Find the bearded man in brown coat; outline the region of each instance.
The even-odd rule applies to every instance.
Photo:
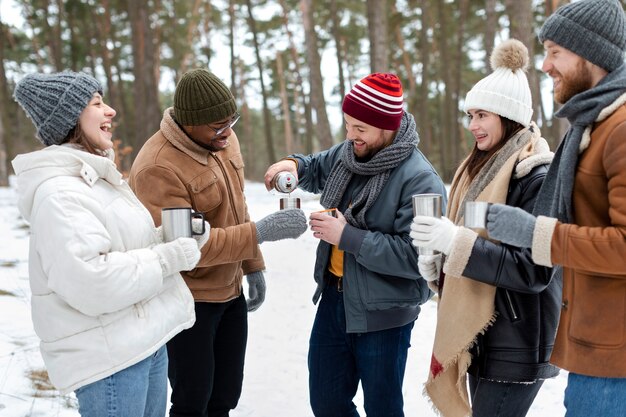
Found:
[[[489,236],[511,245],[531,248],[533,259],[539,265],[554,266],[555,279],[563,279],[562,311],[551,362],[569,371],[568,385],[565,394],[566,417],[591,416],[615,417],[626,415],[626,270],[624,266],[626,243],[626,68],[623,61],[626,48],[626,28],[624,10],[618,0],[582,0],[562,7],[546,20],[539,35],[546,52],[542,69],[553,79],[555,100],[564,106],[554,115],[569,120],[570,126],[558,149],[538,196],[533,215],[505,205],[494,205],[488,211],[488,228]]]

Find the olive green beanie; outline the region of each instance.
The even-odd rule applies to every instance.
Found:
[[[217,77],[212,73],[204,69],[193,69],[184,74],[176,87],[174,95],[174,119],[183,126],[198,126],[212,123],[229,118],[237,111],[235,100],[227,86]]]

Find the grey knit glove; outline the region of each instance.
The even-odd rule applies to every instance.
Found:
[[[533,236],[536,219],[536,217],[519,208],[500,204],[491,204],[488,210],[487,219],[487,229],[489,237],[497,240],[505,244],[524,248],[528,248],[532,247]]]
[[[274,241],[291,238],[296,238],[303,234],[307,228],[307,224],[306,217],[301,209],[285,209],[273,213],[256,222],[256,227],[257,231],[256,235],[258,243],[260,244],[266,241]]]
[[[252,312],[257,310],[264,301],[265,299],[266,286],[263,271],[257,271],[248,274],[246,276],[248,284],[248,291],[247,308],[248,312]]]
[[[164,276],[168,276],[181,271],[188,271],[194,268],[200,259],[200,252],[196,240],[192,238],[178,238],[170,242],[155,245],[152,249],[159,257]]]

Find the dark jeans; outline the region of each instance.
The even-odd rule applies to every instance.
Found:
[[[244,361],[248,330],[246,301],[243,294],[236,299],[225,303],[195,303],[196,321],[193,327],[180,333],[167,343],[169,362],[168,374],[172,389],[170,417],[227,417],[230,411],[236,407],[241,393],[243,379]]]
[[[363,390],[365,411],[368,417],[404,417],[402,387],[413,322],[398,328],[366,333],[346,333],[345,314],[342,292],[337,291],[337,286],[330,285],[325,288],[319,305],[311,334],[308,359],[310,399],[313,412],[316,417],[355,417],[359,416],[353,401],[360,380]]]
[[[468,375],[470,391],[470,396],[472,400],[472,417],[522,417],[526,415],[544,381],[540,380],[532,384],[496,382]]]

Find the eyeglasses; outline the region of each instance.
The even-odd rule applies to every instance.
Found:
[[[237,122],[240,118],[240,115],[237,111],[234,116],[222,127],[218,129],[216,129],[209,125],[206,125],[210,128],[215,132],[215,137],[219,136],[228,129],[233,127]]]

